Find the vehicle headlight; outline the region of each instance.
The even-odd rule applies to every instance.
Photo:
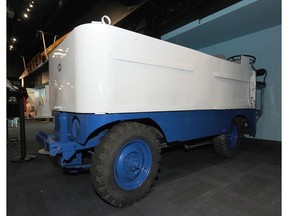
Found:
[[[72,121],[71,130],[72,136],[76,139],[79,135],[81,130],[80,129],[80,120],[75,116]]]

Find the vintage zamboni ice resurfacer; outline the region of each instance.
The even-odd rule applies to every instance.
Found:
[[[55,130],[53,134],[48,135],[41,131],[36,135],[37,139],[52,156],[57,156],[60,166],[73,172],[83,169],[90,169],[94,189],[105,201],[115,206],[124,207],[130,205],[144,197],[150,190],[158,175],[161,149],[174,143],[192,140],[201,140],[207,138],[212,141],[216,153],[222,156],[231,157],[237,152],[241,134],[255,136],[257,119],[262,113],[262,101],[259,111],[256,107],[256,98],[257,86],[262,90],[265,86],[265,81],[257,82],[256,75],[267,75],[264,69],[254,70],[255,57],[242,55],[225,60],[190,49],[99,22],[77,26],[49,55],[50,106],[55,116]]]

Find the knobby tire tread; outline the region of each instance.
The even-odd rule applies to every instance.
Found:
[[[160,143],[152,127],[147,126],[139,123],[133,122],[128,122],[124,123],[121,123],[115,126],[108,131],[100,140],[99,144],[95,147],[94,154],[92,157],[92,165],[90,170],[93,186],[97,194],[105,201],[114,206],[121,207],[125,207],[129,206],[138,201],[142,199],[149,193],[157,178],[160,170]],[[107,167],[105,160],[111,157],[115,148],[115,144],[120,136],[129,136],[130,131],[135,131],[136,134],[144,131],[145,134],[150,136],[150,139],[155,139],[156,146],[157,150],[157,155],[156,159],[158,159],[157,163],[157,171],[153,179],[146,179],[145,183],[149,185],[148,189],[146,188],[141,194],[137,190],[133,195],[133,191],[123,191],[113,183],[110,181],[113,179],[107,179],[107,172],[112,172],[112,175],[114,175],[113,169],[109,171],[105,170]],[[127,199],[127,195],[121,195],[126,193],[129,193],[133,199]],[[114,190],[119,191],[118,196],[111,192]],[[146,180],[152,181],[147,183]],[[114,159],[109,163],[113,163]]]

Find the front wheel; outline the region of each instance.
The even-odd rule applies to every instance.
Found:
[[[239,125],[237,121],[233,120],[230,127],[229,131],[225,134],[220,135],[214,138],[213,141],[213,146],[216,153],[221,156],[226,157],[232,157],[236,154],[237,154],[239,150],[240,140],[240,129]]]
[[[160,159],[160,144],[156,133],[151,127],[135,122],[127,122],[125,123],[121,123],[110,129],[95,148],[95,153],[92,158],[92,165],[91,172],[93,185],[95,190],[100,197],[112,205],[120,207],[126,207],[145,197],[146,195],[151,189],[158,175]]]

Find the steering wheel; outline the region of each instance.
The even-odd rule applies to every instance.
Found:
[[[236,61],[241,60],[241,56],[249,57],[250,58],[249,61],[250,61],[249,64],[253,65],[256,61],[256,57],[255,57],[251,55],[247,55],[243,54],[244,55],[238,55],[232,56],[227,59],[227,61],[235,62]]]

